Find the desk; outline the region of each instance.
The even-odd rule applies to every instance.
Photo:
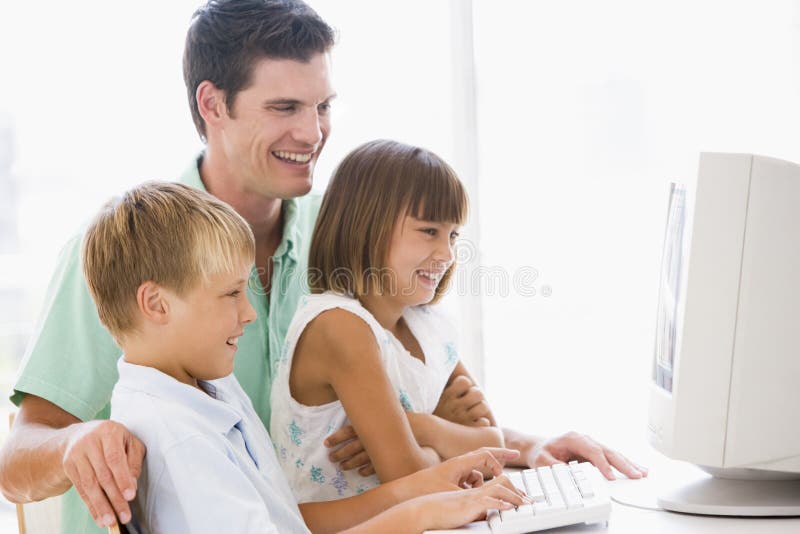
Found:
[[[640,480],[619,479],[608,484],[612,499],[612,511],[607,525],[576,525],[549,530],[543,532],[558,534],[710,534],[800,534],[800,518],[740,518],[690,515],[659,510],[646,510],[619,503],[623,502],[656,509],[656,497],[661,489],[675,484],[691,481],[708,475],[692,465],[668,459],[651,449],[643,464],[649,466],[650,474],[646,479]],[[439,533],[472,533],[491,534],[486,522],[469,525],[461,529],[446,531],[428,531]]]

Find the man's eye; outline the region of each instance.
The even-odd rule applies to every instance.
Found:
[[[271,109],[278,112],[285,113],[289,113],[294,111],[295,110],[295,106],[294,106],[288,105],[290,106],[273,106]]]
[[[318,106],[318,111],[322,114],[327,114],[331,109],[331,104],[327,102],[323,103]]]

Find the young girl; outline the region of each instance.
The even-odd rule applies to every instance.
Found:
[[[451,166],[427,150],[391,141],[374,141],[357,148],[339,165],[325,195],[312,239],[309,263],[309,283],[312,294],[302,299],[290,326],[273,385],[271,433],[280,462],[300,503],[347,497],[481,446],[503,446],[503,435],[496,426],[463,426],[432,415],[449,377],[467,373],[458,358],[454,328],[435,304],[445,291],[454,268],[454,244],[467,214],[467,195]],[[323,442],[332,431],[352,424],[377,474],[365,477],[355,471],[343,471],[330,459]]]

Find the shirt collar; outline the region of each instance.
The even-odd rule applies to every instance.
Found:
[[[298,200],[293,198],[282,200],[283,234],[282,239],[278,247],[275,252],[274,256],[279,257],[287,256],[296,263],[298,258],[297,257],[299,224],[298,209]]]
[[[298,260],[297,255],[298,243],[298,199],[291,198],[282,200],[283,234],[282,239],[274,255],[274,256],[279,257],[287,256],[296,263]],[[186,185],[202,191],[208,191],[202,181],[199,170],[204,154],[201,152],[184,171],[181,176],[179,182]]]
[[[201,178],[199,168],[205,153],[200,152],[185,169],[178,182],[202,191],[208,192]]]
[[[119,379],[117,386],[141,392],[163,400],[172,401],[196,412],[197,416],[209,424],[217,431],[225,435],[243,419],[240,412],[225,395],[222,389],[209,382],[200,381],[200,385],[210,393],[203,392],[198,389],[183,383],[160,371],[150,367],[128,363],[123,357],[118,360]]]

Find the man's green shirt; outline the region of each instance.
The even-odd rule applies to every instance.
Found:
[[[109,418],[111,392],[118,378],[116,363],[122,352],[100,322],[82,273],[80,254],[83,232],[68,242],[61,254],[57,268],[48,289],[40,322],[30,341],[17,378],[11,400],[18,406],[25,394],[32,394],[46,399],[84,421]],[[302,198],[283,201],[283,234],[281,242],[274,254],[270,295],[264,291],[255,266],[251,269],[247,295],[257,314],[257,319],[246,326],[238,344],[234,373],[251,400],[265,427],[269,428],[270,408],[269,404],[273,370],[281,354],[286,333],[301,296],[308,292],[306,275],[307,271],[308,248],[320,203],[319,195],[308,195]],[[62,508],[62,532],[77,533],[100,532],[73,487],[65,496]],[[180,182],[205,191],[198,170],[199,158],[185,171]]]

